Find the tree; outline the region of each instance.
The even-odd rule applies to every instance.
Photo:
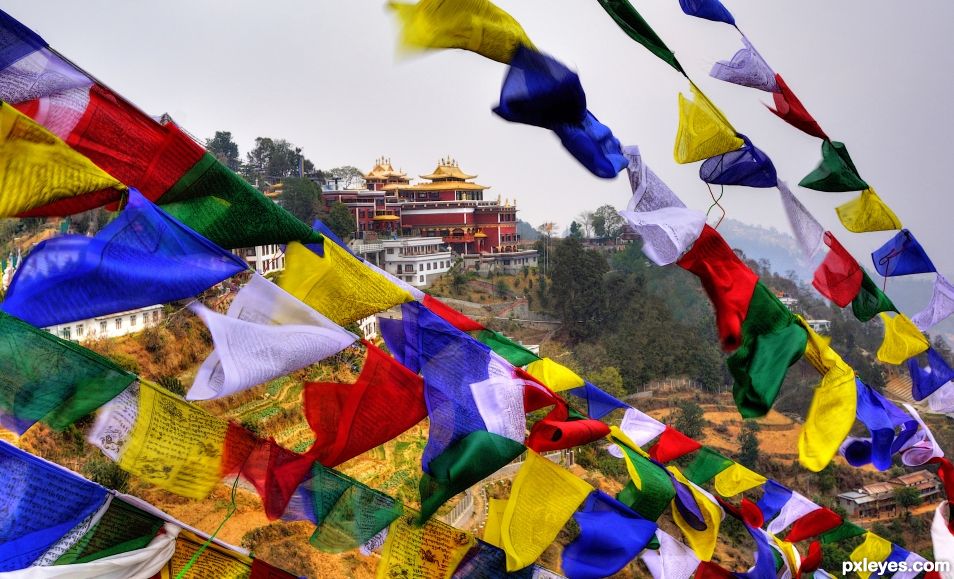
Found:
[[[597,238],[615,238],[621,235],[624,229],[624,221],[615,208],[611,205],[604,205],[593,211],[592,224],[594,233]]]
[[[587,239],[592,238],[592,222],[594,214],[592,211],[584,210],[576,217],[581,226],[583,237]]]
[[[363,178],[360,170],[353,166],[339,166],[331,169],[325,172],[325,178],[329,181],[334,181],[337,188],[343,189],[357,185]]]
[[[691,401],[684,401],[679,403],[678,407],[674,415],[673,427],[680,432],[691,438],[697,439],[701,437],[705,428],[708,424],[704,417],[703,409],[697,404]]]
[[[308,178],[288,178],[283,181],[284,186],[280,199],[282,207],[307,224],[311,224],[321,210],[321,188]]]
[[[571,222],[569,229],[569,236],[573,238],[580,239],[583,237],[582,226],[575,220]]]
[[[340,202],[335,202],[332,206],[330,212],[326,221],[326,225],[337,235],[344,240],[349,237],[356,231],[356,225],[354,216],[350,211],[347,206]]]
[[[255,141],[255,147],[247,155],[247,164],[243,167],[246,178],[251,181],[260,180],[278,180],[286,178],[299,176],[299,160],[306,176],[315,172],[314,164],[302,155],[300,147],[296,147],[285,139],[275,139],[264,137],[258,137]]]
[[[205,145],[208,152],[217,158],[230,169],[237,172],[241,165],[238,146],[233,140],[231,132],[225,131],[216,131],[215,136],[210,139],[206,139]]]
[[[904,508],[909,508],[917,506],[921,504],[922,500],[920,493],[915,487],[899,487],[894,490],[894,498],[899,507]]]
[[[552,284],[549,297],[558,309],[564,325],[571,339],[576,342],[596,337],[601,333],[604,316],[604,291],[603,276],[609,271],[609,265],[602,254],[584,249],[580,240],[576,238],[568,238],[559,242],[551,255],[552,269],[551,276]]]
[[[751,469],[756,468],[760,453],[759,441],[756,434],[760,429],[757,423],[749,421],[744,421],[739,436],[740,451],[738,457],[738,462],[743,465]]]

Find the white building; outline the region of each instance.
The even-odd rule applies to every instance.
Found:
[[[155,305],[133,310],[43,328],[47,331],[63,339],[78,342],[91,339],[104,338],[114,338],[141,331],[149,327],[157,325],[163,320],[163,305]]]
[[[426,287],[437,277],[449,271],[453,264],[453,254],[449,247],[445,245],[441,237],[399,237],[394,239],[386,239],[370,242],[359,240],[352,241],[350,245],[353,251],[391,274],[416,287]]]
[[[360,329],[362,336],[367,340],[371,341],[379,337],[377,315],[373,315],[357,321],[357,323]]]
[[[260,275],[264,275],[270,272],[281,271],[285,268],[285,256],[281,245],[277,244],[233,249],[232,253],[242,258]]]

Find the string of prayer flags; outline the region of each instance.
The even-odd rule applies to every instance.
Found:
[[[857,417],[868,429],[870,437],[866,439],[850,437],[843,443],[840,451],[848,463],[856,467],[871,464],[880,471],[884,471],[892,467],[892,458],[916,432],[919,424],[911,416],[856,378],[857,390]],[[900,432],[895,431],[900,427]]]
[[[852,301],[852,311],[856,318],[863,322],[869,321],[878,314],[884,312],[898,312],[897,308],[888,297],[867,274],[863,269],[862,271],[863,276],[861,286],[858,293]]]
[[[542,456],[530,451],[515,478],[501,524],[501,539],[503,548],[507,555],[507,571],[515,571],[531,565],[555,539],[562,528],[593,489],[590,485]]]
[[[864,274],[861,267],[853,257],[838,241],[830,232],[825,232],[824,241],[829,248],[829,252],[814,273],[812,284],[819,292],[840,307],[844,308],[855,299],[861,290]]]
[[[935,325],[950,316],[954,311],[954,286],[945,277],[938,273],[934,282],[933,291],[930,303],[921,311],[916,314],[912,317],[912,321],[923,331],[927,331]]]
[[[807,334],[803,327],[798,324],[795,317],[767,287],[757,282],[742,329],[741,345],[727,360],[728,368],[734,379],[733,397],[742,416],[748,418],[763,416],[771,409],[789,367],[802,357],[806,349]]]
[[[669,471],[677,482],[687,486],[690,491],[695,504],[699,506],[702,517],[701,525],[694,525],[685,517],[686,513],[678,507],[678,500],[672,501],[672,518],[682,532],[688,544],[700,560],[707,561],[711,559],[714,552],[724,511],[719,504],[710,494],[687,480],[677,468],[669,467]]]
[[[370,269],[332,241],[325,239],[323,243],[325,257],[319,257],[300,243],[294,242],[288,244],[285,254],[286,268],[278,279],[278,286],[339,325],[346,325],[402,303],[413,301],[413,296]]]
[[[741,39],[745,47],[735,53],[730,61],[717,61],[710,72],[710,76],[723,81],[772,93],[779,93],[780,89],[776,81],[776,74],[746,37],[742,35]]]
[[[902,364],[907,360],[928,350],[930,343],[917,326],[904,314],[898,314],[892,317],[885,313],[879,314],[885,326],[884,339],[877,352],[877,358],[884,363],[896,365]]]
[[[912,396],[917,402],[925,399],[954,378],[954,370],[934,348],[929,347],[927,351],[927,366],[922,368],[916,357],[908,358],[907,363],[912,382]]]
[[[593,490],[573,517],[580,529],[579,535],[563,549],[562,568],[570,579],[596,579],[609,576],[621,570],[645,548],[653,537],[658,527],[654,522],[645,519],[615,499],[598,490]]]
[[[641,45],[685,76],[685,72],[673,53],[637,11],[628,0],[597,0],[600,4],[627,36]]]
[[[899,276],[923,273],[931,273],[937,271],[930,258],[911,232],[907,229],[903,229],[880,248],[872,252],[872,258],[876,271],[883,277]]]
[[[778,179],[777,172],[770,158],[762,151],[754,146],[746,136],[739,134],[744,144],[742,148],[724,153],[708,159],[701,165],[699,173],[701,180],[709,184],[724,185],[735,185],[759,188],[768,188],[776,186]]]
[[[191,297],[248,268],[241,259],[211,243],[167,215],[134,190],[130,190],[127,206],[116,218],[91,238],[79,235],[66,235],[43,241],[34,248],[18,269],[3,301],[3,310],[38,327],[44,327]]]
[[[822,247],[826,232],[824,228],[794,195],[784,182],[779,181],[777,185],[790,226],[798,244],[807,258],[811,260]]]
[[[629,409],[628,405],[590,383],[586,382],[584,386],[566,391],[567,393],[581,399],[586,402],[587,416],[598,421],[616,409]]]
[[[307,453],[326,467],[334,467],[390,440],[407,430],[425,418],[427,414],[424,398],[423,379],[407,369],[372,344],[365,342],[366,358],[360,374],[354,384],[318,382],[305,384],[303,394],[303,410],[309,425],[315,435],[315,442]]]
[[[859,197],[837,207],[836,212],[840,220],[846,229],[855,233],[892,230],[898,230],[902,228],[901,222],[892,210],[884,203],[873,189],[869,188],[862,191]]]
[[[696,572],[700,565],[700,561],[691,548],[660,529],[656,531],[655,535],[660,546],[656,549],[647,548],[639,555],[655,579],[690,579],[696,576]]]
[[[99,510],[106,501],[107,491],[102,487],[0,440],[0,488],[5,489],[0,495],[0,512],[5,513],[0,519],[0,572],[11,571],[28,567],[72,529]]]
[[[736,150],[743,146],[744,142],[723,114],[694,83],[690,83],[692,100],[687,99],[681,92],[679,96],[679,122],[674,149],[674,157],[677,163],[684,164],[703,160]]]
[[[215,348],[199,369],[194,382],[186,398],[190,400],[219,398],[240,392],[318,362],[343,350],[357,339],[355,335],[338,326],[316,311],[256,273],[238,293],[230,305],[227,315],[221,315],[197,303],[188,306],[209,328]]]
[[[718,232],[709,225],[705,225],[701,234],[692,247],[677,263],[683,268],[699,277],[706,292],[715,309],[716,323],[723,351],[732,352],[742,344],[742,329],[759,278],[738,257]]]
[[[107,190],[116,195],[125,188],[121,183],[74,150],[42,126],[4,102],[0,106],[0,163],[4,176],[0,197],[0,217],[11,217],[61,199],[65,199],[103,190]]]
[[[719,0],[679,0],[680,6],[685,14],[717,22],[722,22],[730,25],[735,26],[735,21],[732,15]]]
[[[780,75],[776,73],[775,82],[778,90],[773,91],[774,108],[766,105],[771,112],[794,127],[812,136],[828,141],[828,137],[817,122],[791,90]]]
[[[75,344],[38,329],[0,311],[0,374],[4,376],[0,390],[0,424],[20,435],[36,422],[41,421],[57,430],[62,430],[115,397],[136,379],[135,375],[123,370],[107,359]]]
[[[429,49],[452,48],[469,50],[490,59],[506,64],[510,62],[515,52],[521,47],[534,47],[524,30],[514,18],[488,0],[420,0],[415,5],[392,1],[387,6],[395,12],[401,23],[401,42],[404,47],[410,49]]]
[[[844,144],[827,140],[821,143],[822,159],[817,168],[799,182],[800,186],[818,191],[831,192],[862,191],[871,188],[860,176]]]
[[[868,570],[868,563],[879,563],[884,561],[891,553],[892,547],[892,543],[871,532],[865,534],[865,539],[860,545],[854,549],[850,555],[850,561],[857,563],[863,562],[865,569],[855,571],[861,579],[867,579],[872,576],[872,571]]]
[[[573,371],[549,358],[543,358],[528,364],[525,371],[543,384],[554,391],[559,392],[580,387],[584,385],[584,380]]]

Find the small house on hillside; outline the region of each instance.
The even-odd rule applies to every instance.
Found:
[[[849,516],[865,518],[886,518],[898,516],[902,510],[897,503],[895,493],[898,488],[914,488],[918,490],[921,500],[925,503],[933,503],[942,499],[942,484],[934,474],[926,470],[922,470],[893,478],[887,481],[870,484],[853,491],[842,493],[837,496],[837,504],[843,508]]]

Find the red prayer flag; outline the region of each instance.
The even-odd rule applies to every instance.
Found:
[[[830,232],[825,232],[824,240],[830,249],[827,255],[814,274],[813,285],[819,292],[840,307],[844,308],[851,303],[861,290],[863,279],[863,271],[858,263],[837,240]]]
[[[451,307],[429,294],[425,294],[423,305],[429,310],[463,332],[478,331],[486,329],[483,325]]]
[[[701,561],[697,569],[693,579],[733,579],[733,574],[717,564],[710,561]]]
[[[787,85],[779,74],[776,74],[776,82],[781,92],[773,93],[775,108],[768,106],[769,110],[791,125],[808,134],[824,140],[830,139]]]
[[[759,277],[740,260],[718,232],[707,224],[692,247],[677,263],[682,267],[699,277],[715,309],[717,327],[723,349],[728,352],[734,351],[741,343],[741,329]]]
[[[799,577],[809,573],[813,573],[819,569],[821,565],[823,557],[823,553],[821,544],[818,540],[811,542],[806,556],[801,559],[801,563],[798,571]]]
[[[249,579],[297,579],[297,576],[283,570],[277,568],[259,559],[253,559]]]
[[[355,384],[339,383],[307,383],[304,388],[304,414],[316,437],[315,443],[306,454],[327,467],[333,467],[390,440],[409,429],[427,416],[422,378],[367,341],[362,341],[367,350],[366,361]]]
[[[552,410],[532,427],[526,445],[538,453],[555,450],[561,450],[589,443],[607,436],[610,432],[609,426],[599,420],[589,419],[570,420],[568,407],[564,399],[541,384],[539,389],[536,384],[528,385],[525,389],[525,400],[529,391],[537,391],[529,396],[533,398],[535,409],[543,406],[554,405]],[[535,406],[545,398],[549,398],[548,403],[541,406]],[[529,411],[528,406],[524,409]]]
[[[668,462],[695,451],[701,448],[701,444],[685,435],[679,431],[667,425],[657,442],[648,450],[651,457],[659,462],[664,463]]]
[[[842,524],[842,517],[829,509],[824,507],[808,513],[793,524],[790,531],[784,540],[793,543],[803,541],[812,538],[837,527]]]

